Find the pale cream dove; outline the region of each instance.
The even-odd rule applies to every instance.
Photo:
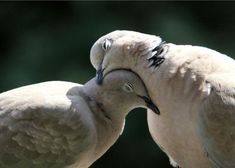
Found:
[[[154,104],[157,105],[160,111],[160,115],[157,115],[148,110],[148,123],[150,132],[154,140],[169,157],[173,166],[177,166],[185,168],[235,168],[235,62],[232,58],[213,50],[203,47],[187,45],[178,45],[162,42],[161,38],[153,35],[130,31],[114,31],[98,39],[92,47],[90,55],[91,61],[97,72],[97,82],[102,86],[103,76],[109,72],[118,69],[125,69],[137,73],[143,81]]]

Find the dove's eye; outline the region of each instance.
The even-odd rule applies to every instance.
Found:
[[[128,83],[125,83],[122,88],[124,91],[130,93],[134,91],[133,88],[132,84]]]
[[[113,42],[109,39],[105,39],[102,45],[102,48],[105,52],[106,51],[111,47],[112,43]]]

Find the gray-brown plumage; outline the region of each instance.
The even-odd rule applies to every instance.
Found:
[[[143,97],[148,100],[148,94],[141,80],[134,73],[121,70],[108,73],[104,79],[103,86],[97,85],[95,79],[92,79],[83,86],[75,83],[58,81],[47,82],[26,86],[5,92],[0,94],[0,168],[7,168],[87,168],[96,160],[106,152],[109,147],[113,145],[122,132],[127,113],[136,107],[145,107],[147,104]]]

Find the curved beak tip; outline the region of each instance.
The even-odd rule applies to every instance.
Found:
[[[141,98],[145,101],[147,107],[152,110],[155,114],[160,115],[160,111],[158,107],[152,102],[152,100],[145,96],[138,96]]]
[[[102,85],[103,81],[103,69],[98,69],[96,73],[96,81],[98,85]]]
[[[152,103],[151,104],[147,104],[147,107],[152,110],[155,114],[160,115],[160,111],[157,106]]]

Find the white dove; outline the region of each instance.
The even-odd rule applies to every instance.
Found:
[[[148,123],[150,132],[154,140],[168,155],[173,166],[177,166],[185,168],[235,168],[235,62],[232,58],[213,50],[203,47],[187,45],[178,45],[162,42],[161,38],[156,36],[130,31],[115,31],[103,36],[95,42],[91,50],[90,57],[91,61],[97,72],[97,82],[102,85],[103,76],[109,72],[118,69],[127,69],[138,74],[143,81],[148,91],[150,98],[160,111],[160,115],[157,115],[148,110]]]
[[[104,79],[103,86],[96,85],[95,77],[83,86],[79,84],[69,82],[55,81],[46,82],[22,87],[12,90],[0,94],[0,168],[62,168],[66,167],[71,168],[87,168],[113,145],[122,132],[126,114],[134,108],[149,106],[156,110],[149,97],[144,85],[138,76],[131,72],[120,70],[109,73]]]

